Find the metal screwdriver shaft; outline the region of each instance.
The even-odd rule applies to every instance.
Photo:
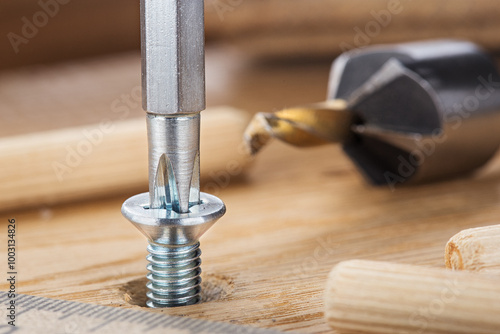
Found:
[[[200,118],[199,112],[205,109],[204,36],[204,11],[203,0],[141,0],[141,35],[143,107],[147,114],[149,146],[149,184],[151,204],[155,207],[162,206],[161,191],[158,195],[155,183],[158,179],[157,172],[160,158],[164,153],[171,164],[176,180],[178,198],[173,198],[172,203],[175,210],[186,213],[192,192],[191,202],[199,201],[199,177],[195,174],[193,183],[193,170],[199,174],[199,158],[197,162],[199,147]]]
[[[122,207],[122,212],[149,240],[148,271],[148,307],[169,307],[195,304],[199,301],[201,279],[199,237],[225,213],[225,206],[220,199],[200,192],[199,168],[200,113],[205,107],[204,40],[204,0],[141,0],[141,34],[143,107],[147,114],[149,157],[149,194],[141,194],[128,199]]]

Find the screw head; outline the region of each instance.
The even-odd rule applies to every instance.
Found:
[[[172,210],[164,209],[149,209],[149,193],[143,193],[127,199],[123,204],[121,211],[125,218],[126,218],[147,237],[150,242],[162,245],[187,245],[195,243],[213,224],[225,214],[226,208],[223,202],[215,196],[204,193],[200,193],[200,203],[192,206],[188,213],[178,213]]]

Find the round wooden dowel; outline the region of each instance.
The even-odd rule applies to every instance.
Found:
[[[453,269],[474,271],[481,272],[495,272],[500,273],[500,225],[488,226],[463,230],[451,238],[446,245],[445,254],[445,263],[447,268]]]
[[[441,269],[372,261],[353,260],[340,263],[330,273],[326,289],[325,300],[326,308],[325,313],[326,319],[330,326],[342,333],[378,333],[382,334],[397,333],[454,333],[500,333],[500,286],[497,279],[491,276]]]

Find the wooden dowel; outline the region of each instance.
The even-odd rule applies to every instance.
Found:
[[[500,273],[500,225],[488,226],[463,230],[451,238],[446,245],[445,254],[445,263],[447,268],[453,269],[474,271],[481,272],[495,272]]]
[[[147,140],[145,119],[141,118],[131,120],[97,124],[85,127],[71,128],[4,138],[0,138],[0,158],[2,162],[2,173],[0,173],[0,210],[23,208],[27,206],[44,205],[117,193],[131,194],[135,191],[147,191]],[[207,189],[213,193],[228,185],[229,181],[242,173],[248,159],[239,147],[244,129],[249,121],[249,115],[241,111],[225,107],[203,111],[201,133],[201,175]]]
[[[325,316],[330,326],[342,333],[379,333],[383,334],[394,333],[454,333],[498,333],[500,329],[500,286],[497,279],[493,276],[400,264],[358,260],[353,260],[340,263],[330,272],[325,295]]]

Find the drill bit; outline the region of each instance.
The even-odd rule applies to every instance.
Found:
[[[204,38],[204,0],[141,0],[141,32],[143,108],[147,114],[149,181],[149,193],[139,194],[124,202],[122,212],[149,240],[148,271],[148,306],[153,308],[191,305],[200,301],[201,263],[198,239],[225,213],[224,203],[216,197],[200,192],[200,162],[199,158],[200,122],[200,113],[205,107]]]
[[[370,183],[377,185],[386,185],[392,190],[401,184],[420,183],[468,174],[484,165],[496,152],[500,144],[500,133],[497,129],[500,123],[500,75],[493,60],[477,46],[469,42],[454,40],[438,40],[388,45],[373,46],[344,53],[335,60],[331,70],[327,98],[328,102],[303,108],[292,108],[272,114],[258,114],[246,131],[245,139],[249,153],[254,154],[273,137],[297,146],[310,146],[330,142],[337,142]]]
[[[248,153],[252,155],[257,154],[273,137],[292,145],[299,147],[308,147],[321,145],[333,142],[341,142],[348,138],[353,120],[352,113],[347,112],[347,107],[345,101],[338,99],[313,104],[304,106],[285,109],[274,113],[257,113],[247,128],[244,135],[244,142]]]

